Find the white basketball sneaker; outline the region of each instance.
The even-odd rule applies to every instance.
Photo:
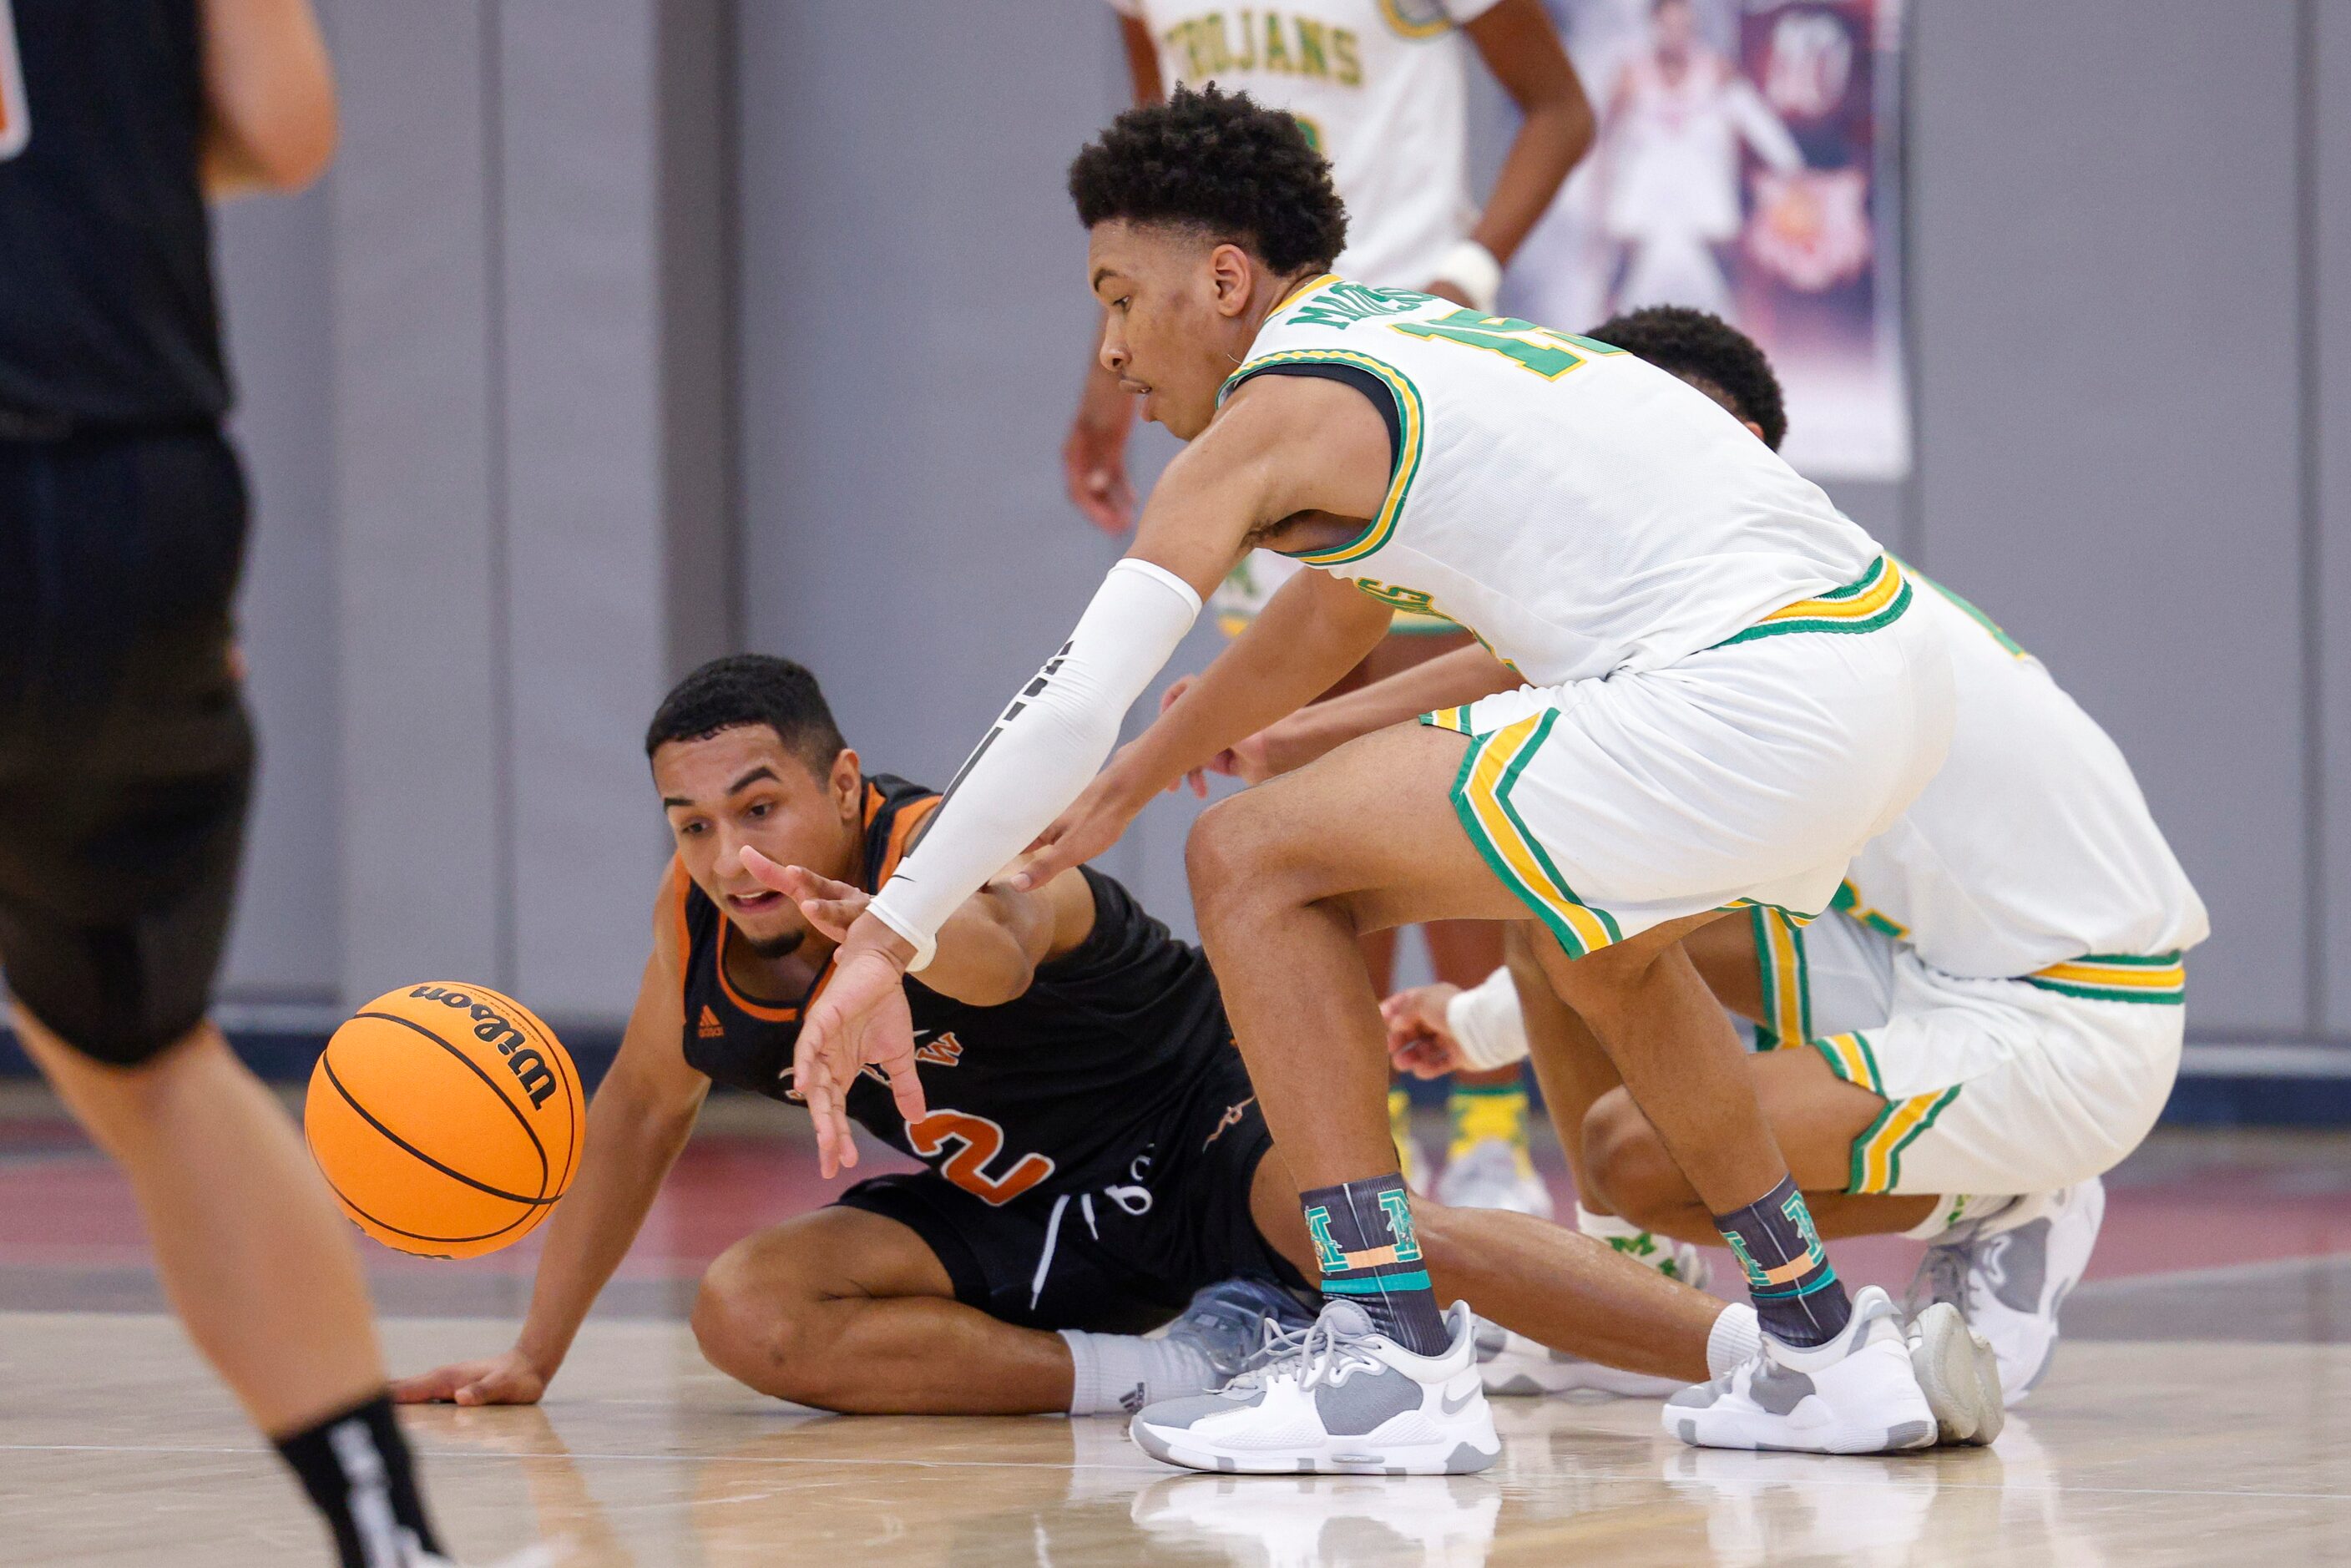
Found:
[[[1934,1301],[1917,1316],[1907,1334],[1912,1367],[1937,1422],[1938,1442],[1949,1445],[1990,1446],[1998,1437],[2005,1423],[2005,1406],[1994,1350],[1981,1334],[1972,1331],[1953,1305]]]
[[[1483,1387],[1489,1396],[1520,1396],[1565,1395],[1583,1391],[1620,1397],[1664,1398],[1687,1385],[1682,1380],[1626,1371],[1549,1347],[1480,1318],[1475,1325],[1478,1363]]]
[[[1871,1285],[1854,1297],[1852,1320],[1836,1338],[1816,1347],[1798,1349],[1765,1335],[1759,1354],[1727,1375],[1674,1395],[1662,1408],[1664,1431],[1694,1447],[1850,1454],[1888,1452],[1932,1446],[1939,1426],[1918,1381],[1895,1306],[1883,1290]]]
[[[2087,1268],[2102,1223],[2105,1198],[2101,1180],[2094,1177],[2056,1191],[2021,1198],[2011,1207],[1948,1232],[1930,1246],[1911,1288],[1910,1303],[1916,1311],[1931,1301],[1949,1302],[1990,1344],[1998,1360],[2000,1380],[2008,1406],[2018,1404],[2045,1375],[2056,1348],[2061,1307]]]
[[[1500,1136],[1479,1139],[1449,1159],[1436,1186],[1438,1201],[1455,1207],[1503,1210],[1551,1219],[1554,1212],[1553,1201],[1546,1185],[1533,1168],[1523,1145]]]
[[[1451,1343],[1440,1356],[1420,1357],[1374,1331],[1363,1310],[1347,1301],[1331,1301],[1310,1328],[1286,1336],[1270,1334],[1265,1354],[1218,1394],[1161,1401],[1144,1407],[1132,1421],[1130,1434],[1145,1452],[1167,1464],[1204,1471],[1292,1474],[1333,1472],[1424,1475],[1470,1473],[1490,1466],[1500,1451],[1478,1372],[1473,1315],[1458,1301],[1447,1315]]]

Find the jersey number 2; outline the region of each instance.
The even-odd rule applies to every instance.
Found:
[[[1002,1176],[989,1176],[986,1167],[1004,1151],[1004,1130],[994,1120],[957,1111],[941,1109],[907,1126],[908,1144],[921,1158],[938,1158],[951,1140],[962,1145],[939,1166],[942,1176],[992,1206],[1003,1206],[1037,1186],[1053,1173],[1054,1161],[1035,1152],[1022,1155]]]
[[[9,160],[21,152],[28,141],[31,126],[22,76],[16,30],[8,0],[0,0],[0,161]]]
[[[1594,355],[1620,351],[1595,340],[1555,332],[1521,319],[1485,316],[1474,310],[1461,309],[1434,320],[1392,323],[1393,330],[1428,340],[1444,340],[1500,354],[1547,380],[1557,381]]]

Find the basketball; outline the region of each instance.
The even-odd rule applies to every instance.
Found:
[[[362,1230],[391,1248],[420,1256],[463,1259],[509,1246],[538,1226],[569,1186],[579,1155],[585,1098],[569,1053],[534,1013],[486,986],[434,981],[389,992],[371,1001],[336,1030],[312,1072],[306,1103],[305,1131],[311,1152],[346,1213]]]

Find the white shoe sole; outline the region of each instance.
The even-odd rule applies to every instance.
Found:
[[[1900,1358],[1896,1374],[1892,1355],[1877,1375],[1876,1390],[1843,1390],[1844,1401],[1862,1396],[1877,1407],[1865,1417],[1837,1412],[1819,1392],[1806,1394],[1784,1415],[1776,1415],[1743,1398],[1735,1403],[1726,1398],[1708,1406],[1667,1404],[1662,1407],[1661,1423],[1666,1433],[1693,1447],[1848,1455],[1905,1451],[1934,1446],[1938,1429],[1937,1418],[1909,1366],[1908,1347],[1906,1341],[1893,1351]]]
[[[1130,1433],[1137,1447],[1160,1462],[1205,1472],[1232,1474],[1364,1474],[1398,1476],[1467,1474],[1485,1470],[1499,1457],[1500,1444],[1481,1400],[1475,1422],[1466,1421],[1433,1437],[1428,1435],[1429,1422],[1424,1413],[1408,1411],[1361,1437],[1328,1436],[1318,1444],[1275,1450],[1238,1450],[1222,1448],[1187,1429],[1159,1429],[1138,1418],[1131,1423]]]
[[[1910,1345],[1911,1364],[1937,1423],[1938,1442],[1949,1445],[1988,1446],[1997,1438],[2006,1419],[1996,1357],[1989,1343],[1970,1330],[1959,1312],[1949,1303],[1936,1302],[1918,1314]]]

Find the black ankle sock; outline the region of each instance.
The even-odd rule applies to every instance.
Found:
[[[1715,1223],[1742,1266],[1762,1331],[1787,1344],[1804,1348],[1821,1344],[1839,1334],[1852,1317],[1851,1302],[1826,1256],[1807,1207],[1792,1177],[1786,1177],[1762,1197],[1729,1214],[1713,1216]]]
[[[1450,1343],[1443,1315],[1438,1309],[1412,1222],[1408,1189],[1399,1173],[1305,1192],[1301,1197],[1321,1268],[1324,1298],[1348,1301],[1364,1312],[1377,1330],[1412,1352],[1424,1355],[1442,1355]]]
[[[440,1549],[426,1520],[413,1476],[410,1451],[397,1426],[389,1396],[381,1395],[302,1431],[277,1439],[276,1445],[330,1525],[344,1568],[403,1568],[405,1537],[420,1550],[437,1553]]]

